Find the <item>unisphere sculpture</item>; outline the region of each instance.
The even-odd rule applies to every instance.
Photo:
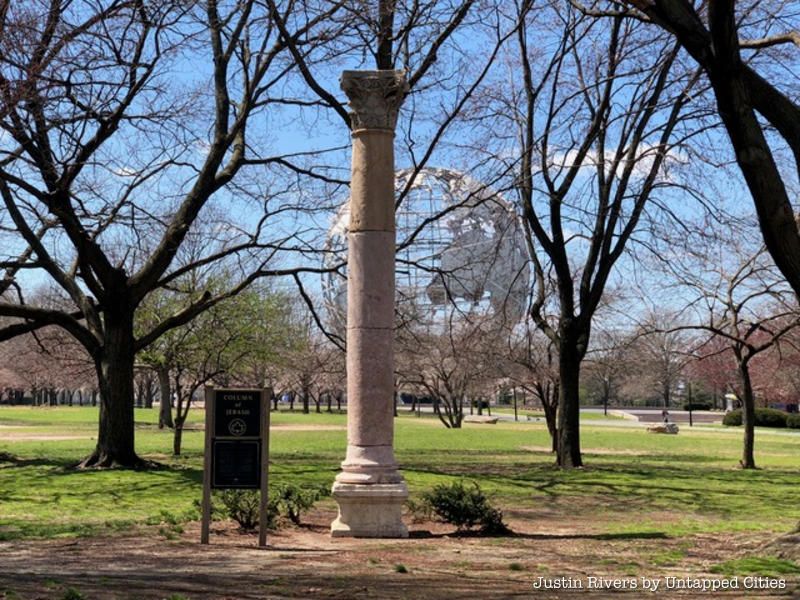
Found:
[[[402,320],[413,319],[416,323],[434,327],[446,321],[445,316],[453,309],[464,315],[501,316],[513,325],[524,316],[530,281],[527,253],[522,227],[511,205],[498,193],[467,175],[451,169],[425,168],[417,174],[408,194],[396,211],[397,238],[396,271],[397,312]],[[323,288],[329,319],[334,327],[343,327],[346,313],[346,273],[331,272],[324,277]],[[326,265],[340,263],[346,254],[347,225],[349,221],[349,201],[338,212],[328,233]],[[413,175],[413,169],[397,171],[395,188],[398,196]]]

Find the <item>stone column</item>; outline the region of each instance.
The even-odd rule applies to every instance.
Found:
[[[398,470],[393,451],[393,417],[394,367],[393,352],[395,247],[394,186],[394,132],[397,114],[407,87],[403,71],[344,71],[340,84],[349,98],[353,138],[349,229],[348,233],[347,388],[348,444],[345,460],[333,486],[333,495],[339,506],[339,515],[330,528],[333,537],[405,537],[409,534],[401,519],[401,511],[408,494],[407,486]]]

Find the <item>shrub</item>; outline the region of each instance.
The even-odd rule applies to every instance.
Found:
[[[426,492],[422,494],[423,503],[429,507],[429,512],[437,517],[440,521],[455,525],[458,530],[466,530],[479,525],[481,532],[491,534],[508,533],[508,529],[502,520],[502,512],[492,506],[478,484],[473,481],[471,486],[460,482],[456,482],[448,486],[443,484],[435,486],[430,492]]]
[[[696,411],[700,410],[703,411],[712,409],[712,404],[707,402],[700,402],[696,401],[690,403],[688,402],[684,403],[682,409],[685,411]]]
[[[787,427],[795,429],[800,429],[800,414],[789,414],[786,419],[786,423]]]
[[[274,530],[278,525],[278,517],[282,516],[299,525],[301,521],[301,513],[312,507],[315,502],[329,493],[327,489],[321,486],[312,488],[304,488],[291,484],[278,484],[270,487],[270,492],[267,509],[267,527]],[[223,514],[238,523],[241,529],[247,531],[255,529],[258,525],[260,497],[257,490],[225,490],[217,495],[224,508]],[[218,510],[212,502],[212,514]]]
[[[779,410],[766,408],[755,408],[755,425],[762,427],[782,428],[787,426],[787,414]],[[730,426],[742,426],[742,409],[737,409],[726,414],[723,420],[723,425]]]
[[[303,488],[289,484],[280,484],[275,487],[275,501],[280,513],[298,526],[301,521],[301,513],[311,508],[316,501],[330,494],[328,488],[321,486],[310,488]]]
[[[787,413],[774,409],[765,408],[761,409],[756,409],[756,416],[755,423],[760,426],[767,427],[784,428],[787,424]]]
[[[255,490],[240,490],[230,489],[221,491],[218,496],[230,518],[239,524],[241,530],[252,531],[258,527],[259,517],[260,493]],[[267,509],[267,527],[271,529],[275,528],[278,515],[277,502],[270,496]]]
[[[742,426],[742,413],[741,409],[731,411],[727,412],[723,418],[722,425],[729,426]]]

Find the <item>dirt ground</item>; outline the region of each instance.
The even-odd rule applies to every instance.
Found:
[[[239,534],[231,523],[214,523],[210,546],[199,545],[199,524],[189,524],[179,538],[168,540],[154,528],[145,528],[127,534],[91,538],[0,543],[0,598],[23,600],[62,599],[71,587],[88,600],[157,600],[173,598],[226,600],[339,598],[346,599],[425,599],[590,598],[600,600],[610,598],[800,598],[800,580],[788,578],[785,590],[744,590],[710,593],[664,590],[667,577],[720,578],[707,572],[711,566],[729,558],[757,554],[766,537],[752,534],[700,535],[680,538],[593,534],[589,518],[566,521],[536,520],[523,513],[509,514],[507,521],[516,534],[506,537],[467,537],[455,535],[451,527],[433,523],[412,524],[408,540],[331,540],[327,528],[334,515],[329,506],[310,514],[308,526],[284,528],[270,536],[268,549],[258,549],[255,535]],[[637,590],[610,591],[582,589],[534,590],[539,576],[552,581],[562,577],[581,580],[585,587],[591,575],[607,582],[659,578],[661,589],[656,593]],[[677,560],[663,560],[672,551]]]

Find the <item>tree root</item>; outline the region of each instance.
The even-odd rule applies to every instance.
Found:
[[[107,453],[96,450],[77,464],[75,468],[79,470],[95,469],[99,470],[104,469],[119,469],[148,470],[157,469],[161,467],[160,463],[143,459],[134,453],[132,456],[120,457],[116,457]]]

